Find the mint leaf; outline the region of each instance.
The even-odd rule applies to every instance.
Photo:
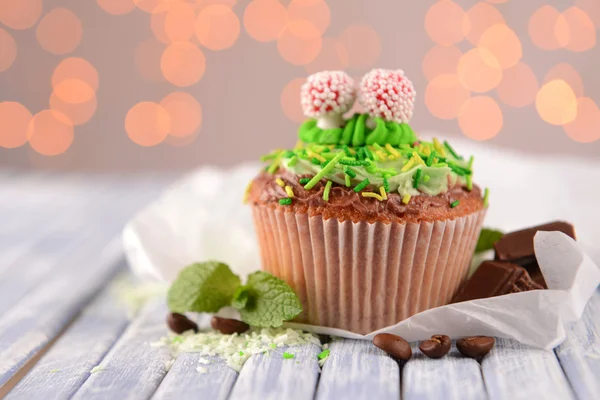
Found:
[[[248,297],[249,295],[246,287],[244,286],[239,286],[236,290],[233,296],[232,303],[231,301],[231,306],[237,309],[241,309],[245,307],[248,301]]]
[[[167,299],[169,309],[173,312],[179,313],[190,312],[204,312],[213,313],[230,304],[236,289],[241,283],[239,277],[232,272],[226,264],[212,261],[211,262],[197,263],[184,268],[169,289]]]
[[[486,228],[483,228],[481,232],[476,246],[475,253],[478,253],[492,249],[494,244],[501,239],[504,234],[500,231]]]
[[[290,286],[283,281],[266,272],[258,271],[250,275],[245,286],[245,290],[247,297],[243,308],[238,308],[243,321],[252,326],[261,327],[280,327],[284,321],[292,319],[302,312],[302,307],[298,298]]]

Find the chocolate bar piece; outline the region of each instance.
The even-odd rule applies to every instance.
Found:
[[[574,227],[569,223],[560,221],[556,221],[550,223],[521,230],[509,233],[505,235],[494,245],[496,257],[496,260],[512,262],[522,266],[530,264],[536,261],[534,251],[533,238],[538,231],[560,231],[575,239],[575,234]]]
[[[495,261],[485,261],[480,266],[454,297],[452,303],[467,301],[532,290],[543,289],[543,287],[532,280],[526,270],[522,267],[511,263]]]
[[[533,281],[545,288],[547,288],[546,284],[534,254],[533,238],[538,231],[559,231],[564,233],[576,240],[574,227],[569,223],[561,221],[556,221],[550,223],[510,233],[505,235],[494,245],[496,260],[507,261],[517,264],[525,268],[528,272]]]

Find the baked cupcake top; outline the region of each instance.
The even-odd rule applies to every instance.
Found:
[[[431,140],[420,140],[408,123],[413,113],[416,94],[412,83],[401,70],[375,69],[364,76],[357,91],[352,78],[342,71],[325,71],[309,76],[301,91],[301,103],[307,119],[299,128],[299,140],[294,149],[279,149],[261,158],[269,164],[249,187],[248,199],[255,203],[275,203],[292,208],[296,211],[312,211],[343,219],[406,220],[410,215],[419,220],[426,216],[436,219],[443,216],[435,214],[442,211],[450,217],[462,216],[481,208],[487,201],[487,190],[483,201],[479,190],[472,183],[474,157],[461,156],[447,141]],[[358,95],[359,103],[366,112],[343,117],[352,107]]]

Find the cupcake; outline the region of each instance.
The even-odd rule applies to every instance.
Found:
[[[414,110],[415,90],[402,71],[376,69],[364,76],[358,89],[346,72],[326,71],[309,76],[301,91],[301,103],[307,119],[299,128],[299,140],[294,149],[277,150],[263,157],[267,165],[249,185],[246,198],[251,207],[261,253],[263,269],[286,281],[296,291],[305,309],[296,321],[348,330],[362,334],[395,324],[421,311],[449,303],[466,277],[485,213],[487,199],[473,182],[473,157],[464,158],[446,141],[419,139],[408,124]],[[365,112],[345,117],[357,98]]]

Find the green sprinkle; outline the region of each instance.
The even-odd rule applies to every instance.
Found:
[[[345,181],[346,187],[350,187],[351,185],[351,179],[349,175],[345,175]]]
[[[298,157],[295,155],[293,156],[292,156],[288,163],[288,166],[291,167],[295,166],[296,165],[298,161]]]
[[[346,154],[348,157],[352,157],[352,155],[347,145],[343,145],[343,149]]]
[[[427,158],[425,162],[427,166],[431,166],[433,164],[433,160],[436,156],[435,150],[434,152],[433,150]]]
[[[416,172],[413,176],[413,188],[418,188],[419,183],[421,178],[422,173],[422,169],[420,168],[418,168]]]
[[[310,178],[300,178],[299,181],[300,184],[304,185],[310,181],[312,179]]]
[[[430,180],[430,176],[428,175],[424,175],[423,177],[423,181],[426,183]]]
[[[460,201],[458,200],[455,201],[450,204],[451,209],[452,208],[454,208],[460,204]]]
[[[390,192],[390,188],[389,183],[387,177],[384,177],[383,182],[383,186],[387,194],[388,193]]]
[[[366,157],[372,160],[374,160],[374,156],[370,149],[369,148],[365,146],[364,149],[364,150]]]
[[[352,159],[345,158],[341,160],[340,161],[339,163],[343,165],[354,166],[365,166],[369,165],[369,163],[365,161],[363,161]]]
[[[290,150],[288,150],[283,154],[283,158],[290,158],[294,156],[296,154],[292,151]]]
[[[350,177],[351,178],[355,178],[356,176],[356,172],[355,172],[350,168],[346,166],[343,169],[344,173]]]
[[[330,349],[325,349],[327,350],[324,350],[320,353],[317,355],[318,359],[323,360],[321,359],[325,359],[329,356],[330,352]]]
[[[294,354],[286,352],[283,353],[283,358],[286,359],[292,359],[296,356]]]
[[[283,153],[280,153],[275,159],[272,165],[268,167],[267,172],[267,173],[272,174],[274,174],[277,170],[279,167],[280,163]]]
[[[468,163],[468,167],[471,171],[472,169],[472,168],[474,161],[474,156],[471,156]]]
[[[332,184],[332,181],[327,181],[324,191],[323,195],[323,199],[326,201],[330,200],[329,199],[329,196]]]
[[[334,159],[333,159],[313,177],[304,187],[307,191],[311,189],[326,175],[333,170],[333,169],[345,154],[344,152],[339,152]]]
[[[279,200],[279,204],[282,205],[291,205],[292,203],[292,199],[290,198],[283,198]]]
[[[328,165],[327,164],[332,160],[325,160],[325,161],[321,163],[321,167],[324,168]]]
[[[270,343],[269,346],[271,349],[276,349],[277,345],[274,343]]]
[[[359,147],[357,151],[357,158],[360,160],[364,160],[366,158],[365,149],[364,147]]]
[[[313,157],[311,160],[311,162],[315,165],[321,165],[321,163],[318,159]]]
[[[489,200],[489,190],[487,187],[484,192],[483,203],[485,208],[489,207],[488,206]]]
[[[368,178],[366,178],[358,184],[353,190],[357,193],[364,189],[365,188],[370,184],[370,182]]]
[[[276,152],[266,155],[260,157],[260,161],[263,162],[276,158],[278,153]]]
[[[244,352],[243,351],[239,351],[239,355],[242,356],[244,356]]]
[[[463,176],[472,174],[472,171],[468,169],[461,167],[453,163],[449,163],[448,165],[449,165],[453,172],[460,176]]]
[[[446,167],[449,165],[446,163],[435,163],[437,164],[433,164],[432,167],[437,168],[441,168]]]
[[[471,191],[473,186],[472,179],[472,175],[467,175],[466,180],[466,186],[468,191]]]
[[[461,160],[463,159],[463,157],[458,155],[455,151],[447,141],[444,141],[444,145],[446,148],[454,158]]]

